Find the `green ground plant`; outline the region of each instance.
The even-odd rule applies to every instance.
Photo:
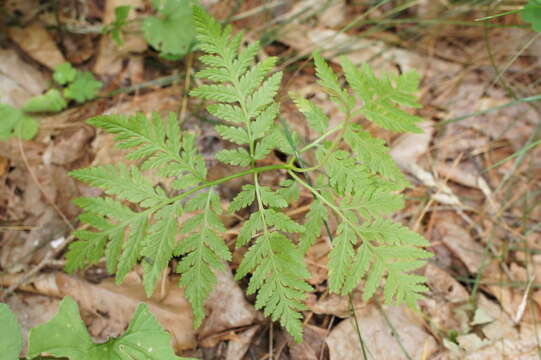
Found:
[[[195,2],[191,0],[152,0],[153,8],[158,12],[157,16],[149,16],[144,19],[143,26],[144,37],[151,46],[160,51],[160,56],[167,59],[174,60],[179,59],[191,51],[195,38],[195,32],[192,19],[192,4]]]
[[[273,72],[277,59],[272,57],[256,62],[260,47],[257,41],[241,50],[242,32],[233,35],[230,26],[223,27],[199,7],[193,7],[199,48],[206,54],[199,57],[203,66],[196,77],[210,81],[192,91],[191,95],[209,102],[206,110],[221,121],[215,128],[220,137],[239,146],[216,153],[216,159],[223,163],[240,167],[237,173],[212,181],[208,180],[205,160],[198,151],[194,134],[180,129],[176,115],[163,120],[157,113],[148,118],[141,113],[134,116],[106,115],[92,118],[87,122],[116,136],[117,146],[128,151],[127,160],[139,160],[138,166],[106,165],[73,171],[71,175],[81,181],[104,190],[104,196],[78,198],[76,202],[84,211],[79,218],[93,229],[76,231],[77,241],[72,243],[67,254],[66,271],[71,272],[99,262],[104,255],[108,271],[115,274],[119,284],[139,260],[143,265],[145,291],[150,296],[172,257],[180,257],[176,270],[181,276],[180,282],[193,309],[195,327],[200,326],[205,314],[204,303],[216,282],[215,272],[223,270],[225,262],[231,259],[231,252],[221,235],[226,230],[220,216],[222,209],[217,187],[235,178],[250,176],[251,180],[233,199],[227,211],[231,213],[247,208],[250,214],[242,226],[235,245],[249,247],[236,273],[236,278],[250,277],[247,294],[257,294],[255,306],[287,329],[297,341],[302,341],[302,312],[306,295],[312,288],[307,281],[310,275],[303,258],[306,251],[321,234],[324,222],[330,215],[338,219],[338,226],[332,235],[332,249],[329,255],[329,290],[336,293],[347,295],[364,280],[363,297],[365,301],[373,297],[382,280],[386,277],[383,293],[386,303],[405,303],[414,308],[426,289],[425,277],[411,273],[422,266],[432,254],[422,248],[429,245],[423,237],[388,217],[404,205],[400,191],[410,185],[391,157],[383,140],[374,137],[354,119],[361,117],[387,130],[398,132],[421,132],[416,123],[422,120],[403,109],[421,107],[415,99],[420,76],[412,70],[401,75],[385,74],[378,78],[367,64],[357,67],[344,57],[341,61],[348,89],[319,54],[313,54],[319,84],[343,112],[344,121],[332,128],[325,112],[315,104],[292,93],[292,98],[318,137],[312,141],[306,141],[275,121],[280,111],[275,98],[280,87],[282,72]],[[294,220],[283,212],[302,189],[313,197],[310,210],[303,221]],[[260,174],[272,172],[289,177],[278,187],[262,185]],[[257,163],[276,150],[288,155],[285,162],[262,166]],[[149,170],[172,186],[168,192],[146,175]],[[308,165],[304,159],[311,152],[316,163]],[[186,220],[179,225],[180,215]]]
[[[135,359],[160,360],[190,360],[175,355],[170,343],[170,334],[163,330],[159,323],[150,312],[146,304],[140,304],[133,315],[130,325],[124,334],[116,338],[111,338],[106,343],[97,344],[93,342],[79,314],[78,304],[70,297],[66,297],[61,302],[57,314],[49,321],[30,330],[28,338],[28,351],[26,359],[41,359],[40,355],[44,353],[48,354],[47,360],[51,356],[73,360],[112,360]],[[18,359],[23,346],[21,329],[15,316],[6,304],[0,303],[0,350],[1,348],[0,359],[5,360]]]
[[[87,71],[79,71],[73,68],[71,64],[66,62],[56,67],[53,76],[53,80],[63,89],[51,88],[41,95],[33,97],[27,101],[23,107],[19,109],[7,104],[0,103],[0,141],[6,141],[12,137],[16,137],[26,140],[32,139],[37,133],[39,129],[39,122],[30,114],[35,113],[42,113],[59,112],[65,109],[68,105],[68,100],[74,100],[80,104],[95,98],[99,90],[103,86],[101,82],[95,79],[92,73]]]

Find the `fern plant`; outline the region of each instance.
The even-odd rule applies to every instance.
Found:
[[[310,275],[302,257],[320,235],[326,219],[332,215],[338,220],[328,261],[330,291],[347,295],[364,280],[364,300],[371,299],[385,276],[384,297],[388,303],[406,303],[413,308],[426,289],[424,277],[411,273],[423,265],[431,253],[423,249],[429,243],[416,233],[390,219],[389,215],[403,207],[403,198],[399,192],[410,184],[392,159],[386,145],[353,120],[361,116],[381,127],[396,132],[420,132],[416,124],[420,119],[402,109],[419,107],[415,96],[420,78],[415,72],[377,77],[367,65],[357,67],[344,57],[341,62],[350,90],[344,88],[338,77],[319,54],[313,54],[319,83],[344,114],[345,121],[332,128],[324,111],[307,99],[291,94],[292,99],[318,137],[304,142],[275,121],[279,113],[279,105],[275,100],[282,78],[282,72],[273,72],[277,59],[272,57],[255,62],[260,47],[257,41],[241,50],[242,32],[233,35],[230,26],[223,27],[198,6],[193,11],[199,49],[206,53],[198,58],[204,66],[196,76],[209,81],[191,92],[192,96],[208,101],[207,111],[223,122],[215,128],[221,137],[239,146],[216,153],[216,159],[226,164],[241,167],[237,173],[212,181],[208,180],[206,163],[197,150],[195,134],[180,130],[175,115],[163,121],[156,113],[149,118],[141,114],[129,117],[112,115],[90,118],[89,123],[115,135],[118,146],[129,151],[127,159],[140,161],[138,166],[109,165],[76,170],[71,174],[81,181],[104,190],[104,196],[80,198],[75,201],[84,211],[80,218],[93,230],[78,230],[76,234],[80,240],[71,244],[67,257],[67,270],[73,271],[98,262],[105,255],[107,267],[120,283],[139,260],[143,265],[145,290],[150,296],[173,255],[181,258],[176,270],[181,276],[180,284],[193,308],[195,327],[204,319],[204,303],[216,282],[215,272],[222,270],[232,254],[221,235],[226,230],[220,216],[222,209],[217,187],[233,179],[249,175],[251,179],[231,201],[228,211],[232,213],[247,208],[250,213],[237,238],[236,247],[249,247],[236,273],[236,279],[250,276],[247,293],[257,295],[255,306],[287,329],[298,342],[302,339],[302,313],[306,294],[313,289],[307,281]],[[304,219],[294,220],[283,212],[301,188],[313,196],[311,208]],[[290,178],[277,187],[263,185],[260,177],[263,172],[285,173]],[[262,166],[257,163],[277,149],[289,156],[286,162]],[[171,192],[166,191],[146,175],[149,170],[171,182]],[[303,158],[311,151],[318,163],[308,165]]]

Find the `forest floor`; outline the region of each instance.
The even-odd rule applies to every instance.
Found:
[[[111,23],[116,6],[131,5],[139,18],[153,12],[148,0],[62,0],[47,2],[35,0],[6,1],[4,5],[0,35],[0,102],[21,108],[29,98],[46,92],[52,82],[52,70],[66,60],[79,70],[90,70],[104,85],[97,98],[55,114],[37,115],[40,130],[32,140],[9,139],[0,143],[0,295],[17,316],[25,331],[52,318],[62,297],[71,295],[81,306],[83,319],[96,342],[123,333],[138,302],[147,301],[160,322],[172,335],[177,354],[205,359],[290,359],[295,360],[422,359],[541,359],[541,59],[541,38],[516,13],[479,22],[475,19],[521,8],[527,1],[454,0],[368,1],[283,0],[267,1],[250,0],[200,1],[218,19],[231,21],[236,31],[243,29],[251,41],[262,39],[264,56],[276,55],[285,74],[280,96],[282,114],[302,136],[310,137],[305,122],[286,95],[290,90],[313,99],[333,118],[339,111],[316,84],[310,53],[317,49],[339,72],[338,55],[345,55],[355,63],[368,62],[379,72],[415,70],[421,74],[422,134],[394,135],[381,130],[369,129],[390,144],[392,155],[414,186],[406,191],[407,206],[395,218],[426,237],[434,256],[423,270],[430,288],[417,313],[405,307],[384,306],[380,294],[366,304],[357,290],[350,298],[328,293],[326,260],[330,249],[329,240],[322,237],[309,251],[306,258],[315,292],[306,301],[304,342],[296,344],[288,334],[253,308],[254,298],[245,296],[246,283],[233,280],[239,254],[235,254],[230,270],[219,275],[219,284],[205,305],[209,314],[199,329],[193,329],[191,310],[173,272],[164,275],[158,292],[150,299],[145,298],[139,271],[134,271],[117,287],[102,263],[70,276],[64,272],[65,251],[78,227],[79,208],[71,201],[81,195],[100,194],[70,177],[68,172],[85,166],[124,162],[122,151],[114,147],[113,137],[85,124],[86,119],[101,114],[119,114],[180,112],[188,128],[199,133],[199,149],[207,156],[228,145],[219,141],[198,99],[188,98],[186,90],[198,82],[192,75],[200,65],[194,53],[176,61],[161,59],[137,29],[124,34],[124,45],[117,47],[110,35],[100,33],[102,23]],[[228,240],[232,245],[243,219],[229,218]],[[308,212],[309,205],[301,199],[287,211],[293,216]],[[237,183],[219,189],[229,200],[243,184]],[[213,175],[226,174],[230,169],[213,162],[208,164]]]

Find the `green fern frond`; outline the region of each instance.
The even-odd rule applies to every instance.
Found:
[[[204,308],[204,302],[214,287],[217,281],[214,271],[224,271],[223,261],[231,260],[231,254],[220,234],[226,230],[218,215],[221,211],[220,200],[217,194],[210,189],[208,192],[200,194],[186,204],[186,211],[202,210],[201,214],[196,215],[184,223],[182,232],[189,235],[181,241],[174,251],[176,256],[183,256],[175,270],[182,275],[179,285],[185,288],[185,295],[190,302],[194,313],[194,323],[196,327],[200,325],[205,315]]]
[[[237,194],[231,203],[228,210],[232,213],[241,209],[247,207],[253,203],[255,199],[255,186],[249,184],[243,186],[241,191]]]
[[[328,128],[329,123],[329,119],[325,113],[320,107],[313,103],[293,93],[289,93],[290,96],[294,102],[299,111],[305,116],[311,129],[316,131],[321,134],[325,133]]]
[[[236,247],[240,247],[246,245],[259,231],[263,229],[262,217],[259,211],[252,213],[247,221],[245,221],[237,237]]]
[[[329,271],[329,289],[331,292],[340,293],[344,285],[345,280],[349,272],[353,257],[355,252],[354,249],[357,243],[356,234],[348,223],[343,223],[338,227],[336,235],[332,243],[333,247],[329,255],[328,267]]]
[[[240,279],[250,272],[252,273],[247,292],[249,294],[257,292],[256,309],[264,309],[265,316],[270,316],[275,321],[279,321],[294,337],[297,342],[302,341],[302,327],[300,311],[305,309],[303,302],[306,292],[313,290],[305,281],[310,276],[302,260],[302,253],[282,234],[274,232],[264,234],[258,238],[245,255],[244,259],[239,267],[236,277]]]
[[[199,196],[194,197],[183,205],[183,194],[171,199],[161,187],[152,184],[141,170],[155,170],[159,175],[174,178],[170,185],[177,190],[192,189],[205,182],[207,171],[203,157],[197,152],[194,134],[181,133],[175,116],[170,115],[165,123],[156,113],[149,119],[140,113],[132,117],[114,116],[102,116],[91,119],[90,123],[115,135],[119,147],[130,151],[128,158],[141,161],[140,166],[116,166],[109,165],[73,171],[71,175],[81,181],[104,190],[104,197],[80,198],[75,202],[85,211],[80,218],[95,230],[79,230],[75,234],[80,240],[72,244],[67,255],[67,270],[72,271],[97,262],[105,254],[108,271],[116,273],[116,281],[120,283],[138,261],[142,260],[145,292],[150,296],[177,246],[178,223],[177,218],[185,209],[192,212],[203,208],[195,203]],[[213,272],[209,277],[208,272],[223,268],[211,255],[224,260],[229,259],[229,253],[223,241],[209,232],[213,227],[218,232],[223,231],[223,225],[218,227],[219,218],[215,215],[217,196],[211,196],[212,212],[195,224],[195,228],[202,228],[201,223],[205,224],[205,231],[200,231],[202,248],[191,248],[189,236],[180,252],[186,255],[179,268],[183,275],[180,282],[186,285],[198,270],[206,279],[213,278]],[[203,314],[202,305],[212,286],[212,281],[199,284],[208,289],[204,291],[191,285],[185,292],[197,315],[196,320],[200,323]],[[137,212],[122,204],[119,199],[138,206],[142,210]]]
[[[178,227],[177,218],[180,204],[172,204],[164,207],[157,211],[154,216],[154,222],[148,228],[148,234],[145,239],[141,254],[143,258],[143,267],[144,277],[143,282],[145,291],[148,297],[152,295],[157,282],[161,277],[163,272],[172,256],[176,243],[176,238]]]
[[[288,202],[284,198],[280,196],[279,192],[273,192],[271,188],[266,186],[259,186],[260,197],[262,202],[264,206],[275,208],[283,208],[288,206]]]
[[[271,73],[276,62],[276,58],[268,58],[251,67],[259,50],[258,44],[253,44],[241,51],[237,51],[242,34],[232,35],[229,27],[223,28],[203,10],[198,8],[194,12],[202,51],[209,53],[202,58],[208,68],[202,70],[202,76],[215,83],[201,86],[191,92],[193,96],[218,102],[207,107],[209,112],[225,121],[238,124],[240,130],[218,126],[216,130],[224,137],[238,144],[249,146],[221,151],[215,155],[217,159],[231,165],[254,167],[256,161],[264,159],[273,149],[291,148],[289,142],[274,123],[279,108],[275,100],[282,78],[282,72]],[[309,275],[302,260],[302,252],[286,237],[277,231],[294,233],[304,231],[304,227],[276,209],[288,207],[288,201],[277,191],[259,184],[258,175],[254,173],[254,185],[245,185],[230,206],[230,211],[236,211],[255,202],[258,208],[244,224],[237,238],[237,246],[246,245],[255,237],[236,274],[238,279],[252,272],[248,293],[257,293],[256,307],[263,308],[266,314],[279,321],[299,341],[302,333],[299,311],[303,308],[302,300],[310,287],[305,280]]]
[[[243,129],[239,127],[226,126],[222,125],[217,125],[215,128],[219,135],[223,138],[231,142],[235,143],[239,145],[244,145],[249,143],[250,139],[248,136],[247,132]]]
[[[199,50],[206,53],[198,58],[203,67],[195,76],[206,81],[190,93],[208,102],[206,109],[221,122],[214,128],[221,138],[232,143],[232,147],[215,153],[215,158],[223,163],[245,168],[217,180],[208,180],[205,160],[198,150],[195,135],[181,130],[173,113],[165,120],[155,113],[149,118],[141,114],[129,117],[113,115],[95,117],[88,122],[114,135],[119,147],[126,150],[134,165],[100,166],[71,172],[75,178],[103,190],[103,196],[79,198],[74,202],[84,210],[79,219],[89,226],[74,233],[80,240],[70,244],[65,268],[70,271],[98,263],[104,255],[108,271],[116,274],[119,283],[138,262],[142,263],[145,292],[150,296],[173,256],[179,257],[176,270],[181,276],[179,283],[193,308],[195,325],[200,326],[205,314],[205,302],[217,281],[216,274],[232,256],[222,236],[226,229],[220,217],[223,207],[216,187],[235,178],[251,178],[229,204],[230,214],[247,207],[251,215],[242,223],[235,245],[248,247],[235,275],[237,279],[249,276],[248,294],[256,294],[255,307],[285,327],[298,342],[302,340],[302,313],[307,292],[313,291],[307,280],[311,276],[302,257],[317,239],[324,225],[333,246],[329,256],[329,291],[346,295],[364,282],[363,299],[370,299],[384,280],[383,292],[386,301],[413,306],[426,290],[426,279],[412,273],[423,265],[432,254],[423,248],[430,244],[421,236],[387,217],[404,206],[403,196],[398,193],[410,184],[391,158],[387,145],[353,122],[359,114],[383,128],[396,131],[418,131],[416,124],[420,119],[402,109],[419,107],[415,95],[419,82],[418,74],[408,72],[399,76],[387,75],[378,78],[366,64],[358,68],[343,58],[341,63],[352,92],[319,54],[313,54],[319,83],[344,114],[345,121],[332,129],[326,113],[311,101],[292,94],[293,101],[307,119],[308,127],[320,136],[303,147],[303,139],[290,129],[283,118],[276,124],[280,106],[275,99],[282,79],[282,72],[272,72],[278,59],[271,57],[257,62],[260,45],[256,41],[241,50],[243,32],[233,34],[231,26],[222,26],[200,7],[193,7]],[[310,208],[303,221],[282,211],[307,200],[303,187],[311,196]],[[280,185],[262,182],[261,172],[282,171]],[[356,112],[356,96],[361,98],[362,106]],[[300,158],[308,151],[316,155]],[[287,159],[277,164],[284,154]]]
[[[323,224],[324,226],[324,222],[328,217],[328,213],[327,209],[320,200],[316,199],[311,204],[311,206],[304,223],[305,231],[301,236],[299,240],[299,247],[304,254],[320,235]]]
[[[145,245],[145,240],[148,224],[148,219],[143,216],[137,218],[134,222],[130,224],[130,232],[125,242],[120,242],[124,239],[119,236],[117,239],[112,239],[109,245],[111,249],[109,254],[109,258],[116,255],[120,255],[118,259],[118,263],[116,273],[116,283],[119,284],[123,281],[128,272],[131,271],[139,259],[143,248]],[[115,247],[122,245],[122,249],[115,249]]]
[[[115,140],[120,149],[131,149],[126,159],[135,160],[144,159],[141,165],[142,170],[158,169],[160,175],[168,177],[189,174],[198,181],[204,181],[206,177],[206,168],[203,157],[197,153],[195,146],[195,138],[193,134],[187,133],[181,134],[175,114],[170,113],[165,126],[160,116],[155,112],[150,119],[140,113],[130,117],[118,115],[106,115],[98,116],[88,120],[89,124],[103,129],[108,132],[116,135]]]
[[[421,132],[423,131],[414,124],[422,120],[420,117],[412,115],[401,109],[398,105],[415,108],[421,107],[417,102],[415,94],[419,83],[419,75],[413,72],[408,72],[398,77],[387,74],[378,79],[368,64],[364,64],[359,68],[353,65],[349,59],[342,57],[341,62],[347,81],[353,90],[361,99],[363,103],[360,113],[369,120],[386,129],[398,132]]]
[[[423,278],[409,273],[424,263],[431,253],[421,248],[429,244],[418,234],[397,223],[383,217],[403,208],[403,197],[396,192],[409,185],[407,180],[391,157],[383,141],[373,137],[360,126],[351,123],[352,114],[360,114],[383,128],[396,131],[420,131],[415,124],[421,119],[404,111],[401,107],[419,108],[415,95],[419,82],[419,76],[412,71],[398,76],[384,75],[378,79],[366,63],[359,69],[344,57],[341,62],[347,82],[355,94],[362,99],[362,108],[354,113],[355,99],[341,85],[338,77],[321,56],[315,52],[314,61],[319,83],[346,116],[345,124],[328,131],[325,113],[314,104],[293,94],[292,97],[300,112],[304,113],[310,127],[316,129],[324,137],[328,134],[339,131],[332,145],[319,139],[306,148],[316,147],[316,156],[327,177],[327,184],[318,185],[317,190],[307,185],[319,200],[314,202],[305,222],[308,229],[301,237],[300,247],[305,250],[319,233],[326,215],[321,204],[328,205],[341,220],[332,241],[332,249],[329,255],[329,290],[341,294],[350,293],[365,278],[363,299],[368,301],[386,276],[385,299],[389,302],[414,304],[426,289]],[[350,147],[351,152],[338,148],[342,139]]]
[[[73,171],[69,174],[82,182],[89,185],[103,189],[108,195],[115,195],[120,199],[127,200],[140,206],[146,208],[151,207],[167,200],[167,197],[164,192],[160,187],[155,187],[145,178],[137,167],[133,166],[129,168],[122,164],[117,167],[110,165],[91,167]]]
[[[330,153],[323,151],[318,151],[317,155],[320,162],[327,160],[325,163],[325,169],[327,170],[330,185],[341,195],[350,195],[356,191],[356,189],[365,189],[368,187],[372,188],[373,180],[372,182],[373,176],[366,167],[359,165],[354,157],[352,157],[350,153],[340,150]]]
[[[344,135],[345,142],[349,145],[360,161],[364,165],[374,173],[378,173],[385,178],[403,187],[410,185],[406,178],[390,155],[389,148],[384,145],[384,141],[380,139],[372,137],[369,133],[360,129],[352,126],[351,131],[346,131]]]
[[[362,189],[357,191],[353,196],[345,198],[340,202],[340,209],[345,210],[356,210],[363,218],[368,220],[391,214],[403,208],[404,204],[403,196],[377,187],[373,187],[365,190]]]
[[[249,153],[243,148],[235,148],[237,149],[226,150],[222,150],[216,154],[216,159],[226,164],[234,165],[239,166],[248,166],[253,160]]]
[[[431,245],[424,237],[404,226],[389,219],[381,218],[371,222],[365,222],[359,227],[359,231],[366,240],[375,241],[381,244],[396,245],[405,245],[423,247]]]
[[[314,52],[313,55],[316,74],[318,78],[318,82],[330,96],[332,100],[338,104],[343,112],[347,112],[354,108],[355,103],[355,99],[350,95],[348,93],[339,82],[338,78],[331,68],[319,53]]]
[[[269,106],[263,111],[258,115],[254,121],[250,123],[250,127],[252,132],[253,139],[257,140],[261,138],[270,131],[274,123],[274,121],[279,111],[279,107],[277,103],[274,103]]]
[[[80,230],[74,233],[74,235],[81,240],[69,244],[68,251],[66,255],[66,261],[65,268],[66,272],[71,273],[84,268],[98,263],[101,259],[103,255],[107,237],[102,235],[94,235],[94,232],[84,232]]]

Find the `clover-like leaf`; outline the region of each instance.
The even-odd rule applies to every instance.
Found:
[[[53,78],[57,83],[61,85],[65,85],[73,81],[74,81],[75,77],[76,77],[77,71],[70,63],[66,62],[55,67],[55,70],[53,74]]]
[[[72,83],[64,90],[64,96],[67,98],[72,99],[76,101],[80,104],[85,102],[85,101],[94,99],[96,97],[99,90],[102,86],[102,83],[94,78],[94,76],[88,70],[83,72],[77,72],[76,76]]]
[[[15,136],[27,140],[32,139],[36,134],[38,130],[38,124],[35,119],[27,115],[22,111],[6,104],[0,104],[0,141],[7,141],[10,137]]]

